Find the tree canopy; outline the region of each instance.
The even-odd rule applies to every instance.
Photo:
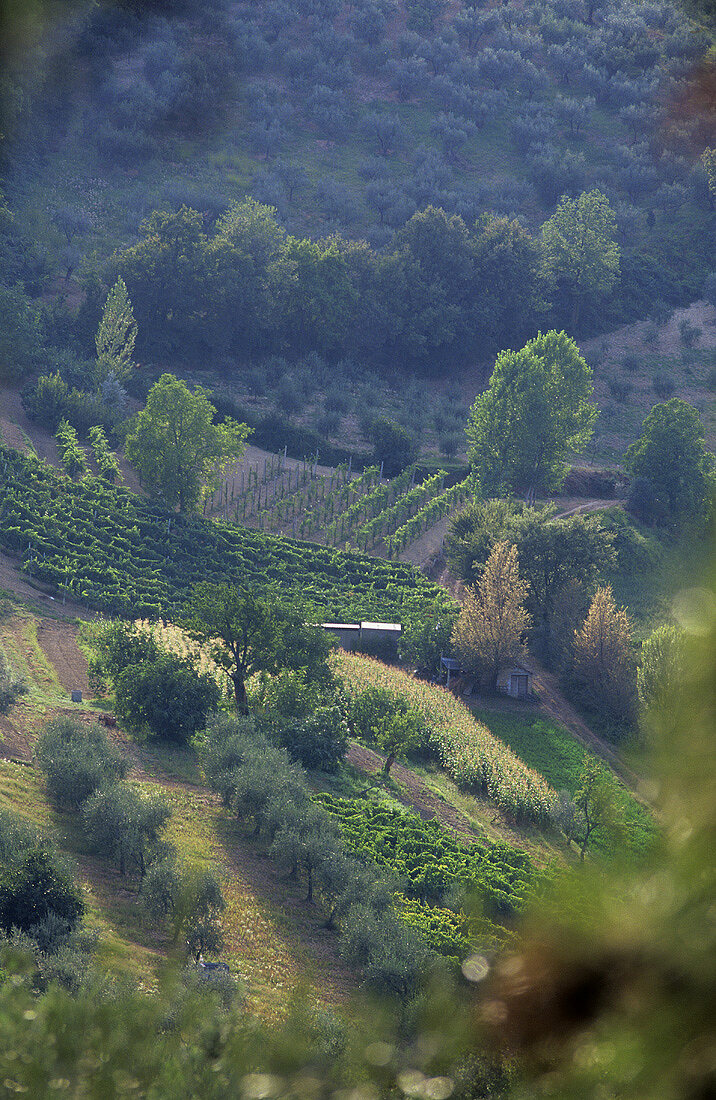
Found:
[[[592,401],[592,371],[580,354],[576,343],[564,333],[551,330],[532,339],[519,351],[502,351],[498,357],[487,390],[478,396],[470,411],[467,429],[470,461],[484,496],[496,496],[503,493],[530,494],[559,487],[566,473],[567,454],[583,450],[591,436],[598,411]]]
[[[248,591],[226,584],[206,583],[198,585],[187,608],[184,620],[187,627],[198,640],[209,646],[213,659],[227,674],[233,685],[237,710],[243,715],[249,712],[245,681],[256,672],[276,673],[283,668],[305,671],[307,675],[322,678],[330,676],[326,661],[330,646],[323,631],[308,624],[301,606],[284,607],[270,595],[259,597]]]
[[[119,276],[107,296],[95,341],[97,356],[97,380],[101,383],[112,374],[118,381],[125,381],[130,375],[136,365],[132,358],[138,330],[124,280]]]
[[[614,237],[616,229],[616,218],[605,195],[596,189],[582,194],[577,198],[563,197],[555,212],[542,228],[542,255],[546,273],[552,280],[562,284],[570,298],[572,306],[571,323],[573,330],[577,326],[582,305],[589,298],[604,298],[609,294],[620,273],[620,249]]]
[[[624,460],[624,468],[635,477],[645,479],[652,484],[657,498],[661,497],[666,504],[669,522],[678,527],[689,521],[704,522],[709,512],[714,488],[714,456],[706,450],[704,443],[704,430],[698,410],[677,397],[667,402],[655,405],[644,420],[639,438],[628,448]]]
[[[213,423],[216,410],[209,399],[209,393],[199,385],[192,391],[185,383],[166,372],[151,388],[145,409],[137,415],[133,429],[126,440],[126,456],[137,471],[141,482],[145,487],[162,495],[168,504],[182,512],[196,505],[203,491],[215,485],[225,462],[242,456],[249,432],[248,426],[227,418],[222,424]]]

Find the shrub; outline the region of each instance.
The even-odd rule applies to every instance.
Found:
[[[52,914],[72,929],[84,913],[84,904],[68,873],[55,863],[52,854],[45,845],[38,843],[24,852],[18,859],[5,866],[0,875],[0,928],[7,933],[14,928],[28,933]]]
[[[4,651],[0,645],[0,714],[6,713],[19,697],[26,692],[27,688],[24,681],[15,678]]]
[[[407,430],[393,420],[383,417],[378,419],[371,425],[370,438],[374,448],[375,462],[383,464],[383,472],[385,476],[390,477],[395,476],[417,459],[418,449],[416,442]]]
[[[156,737],[184,744],[201,728],[205,726],[209,714],[218,709],[221,696],[219,687],[211,674],[197,672],[191,661],[165,652],[152,662],[129,666],[120,673],[115,682],[116,712],[128,729],[136,733],[147,733]]]
[[[291,760],[296,761],[306,768],[330,772],[334,772],[345,756],[348,745],[348,730],[345,718],[340,708],[336,705],[328,707],[320,707],[311,715],[302,720],[278,726],[276,735],[279,742],[287,751]]]
[[[621,364],[623,369],[629,373],[634,373],[639,369],[641,358],[633,351],[627,351],[622,357]]]
[[[675,382],[671,377],[660,374],[656,374],[653,378],[652,383],[654,391],[661,399],[665,400],[672,396],[675,390]]]
[[[690,348],[694,347],[700,339],[703,331],[697,326],[696,326],[687,318],[683,318],[679,323],[679,331],[681,339],[685,347]]]
[[[633,390],[633,384],[618,379],[610,379],[608,383],[609,392],[618,401],[623,404],[627,403],[629,397]]]
[[[60,717],[47,722],[34,747],[38,764],[44,775],[51,796],[62,805],[77,808],[95,791],[114,783],[125,775],[128,765],[115,745],[110,742],[104,729],[98,725],[87,725],[66,717]]]
[[[168,803],[159,795],[146,796],[126,783],[117,783],[107,788],[99,790],[88,799],[83,808],[83,825],[87,839],[96,855],[115,859],[122,877],[134,869],[143,878],[148,866],[166,854],[166,847],[159,837],[171,813]]]

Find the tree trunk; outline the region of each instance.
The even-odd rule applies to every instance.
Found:
[[[236,708],[238,713],[242,715],[249,715],[249,710],[243,673],[234,672],[231,677],[234,685]]]
[[[387,777],[389,776],[390,769],[395,761],[396,757],[395,752],[389,752],[387,756],[382,770],[384,775]]]

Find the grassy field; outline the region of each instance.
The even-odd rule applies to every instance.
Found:
[[[489,726],[494,735],[511,748],[513,752],[531,768],[540,774],[557,790],[566,790],[573,796],[579,784],[579,776],[587,751],[568,730],[541,716],[508,714],[473,704],[471,708],[477,719]],[[613,781],[616,797],[625,825],[625,847],[631,855],[637,858],[646,852],[655,838],[655,827],[649,814],[615,776]],[[595,848],[606,855],[615,854],[617,846],[612,839],[599,837],[595,842]]]

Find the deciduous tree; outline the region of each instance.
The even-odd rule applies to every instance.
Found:
[[[586,689],[590,701],[621,717],[627,716],[631,708],[633,692],[633,677],[631,657],[631,628],[626,611],[616,606],[610,585],[598,588],[592,600],[586,620],[574,638],[574,676]]]
[[[564,333],[552,330],[531,340],[519,352],[504,351],[499,354],[487,391],[479,395],[471,409],[466,432],[470,446],[469,457],[484,496],[494,496],[507,492],[531,494],[560,486],[566,472],[565,460],[569,453],[582,451],[591,436],[598,411],[592,401],[592,371],[580,354],[576,343]]]
[[[221,425],[214,423],[215,410],[206,391],[199,385],[193,391],[182,381],[166,372],[151,388],[145,409],[138,414],[132,431],[126,440],[126,456],[137,471],[142,485],[161,494],[169,504],[181,512],[196,505],[203,491],[215,486],[227,461],[238,458],[243,454],[249,431],[248,426],[227,418]]]
[[[690,521],[703,523],[709,513],[714,485],[714,457],[704,446],[704,429],[699,414],[695,408],[679,398],[673,398],[667,402],[655,405],[644,421],[640,436],[628,449],[623,463],[626,470],[636,478],[647,478],[655,488],[656,497],[664,497],[668,503],[669,521],[677,528]]]
[[[521,659],[524,654],[524,635],[530,624],[530,617],[524,606],[529,586],[520,576],[517,549],[505,541],[496,544],[487,560],[479,585],[466,592],[463,607],[453,630],[453,645],[465,668],[484,676],[494,690],[501,667]]]
[[[553,216],[544,224],[542,232],[542,250],[545,269],[554,281],[563,285],[571,300],[571,325],[574,330],[578,324],[581,307],[587,298],[603,298],[612,290],[620,271],[620,249],[615,239],[616,219],[605,195],[596,189],[589,192],[583,192],[576,200],[564,195]]]

